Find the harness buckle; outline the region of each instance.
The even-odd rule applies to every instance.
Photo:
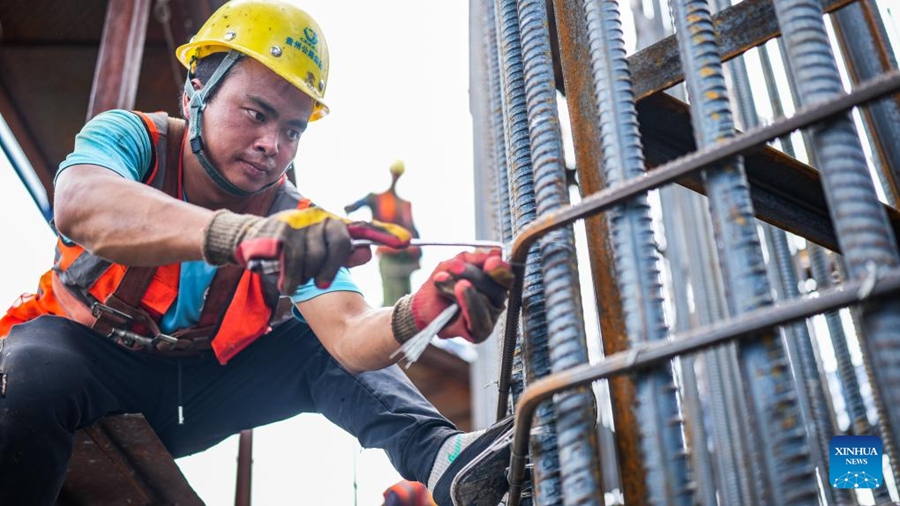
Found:
[[[128,322],[133,322],[134,318],[130,315],[109,306],[98,301],[95,301],[91,306],[91,313],[96,318],[101,318],[102,314],[106,313],[125,320]]]
[[[111,332],[110,337],[116,338],[129,348],[142,347],[150,351],[166,351],[172,349],[189,349],[191,343],[180,340],[175,337],[166,334],[160,333],[151,338],[132,331],[119,328],[113,328]]]

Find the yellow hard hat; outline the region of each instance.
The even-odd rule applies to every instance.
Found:
[[[195,61],[210,54],[235,50],[258,61],[315,100],[316,105],[309,121],[314,121],[325,116],[330,111],[323,101],[326,88],[329,66],[328,48],[319,26],[309,15],[288,0],[231,0],[218,9],[204,24],[190,42],[179,47],[176,51],[176,57],[190,71]]]
[[[401,160],[396,160],[390,167],[391,174],[399,176],[405,173],[405,163]]]

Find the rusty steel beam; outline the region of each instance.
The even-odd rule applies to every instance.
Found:
[[[136,95],[151,4],[151,0],[110,0],[100,45],[86,119],[90,119],[101,112],[112,109],[133,109]]]
[[[236,491],[235,506],[251,506],[252,466],[253,430],[244,430],[240,432],[239,441],[236,486]]]
[[[598,120],[598,105],[594,90],[590,48],[581,2],[567,2],[553,1],[555,23],[559,38],[559,58],[570,119],[581,196],[593,195],[608,186],[603,165],[600,124]],[[609,224],[605,215],[600,214],[585,219],[588,254],[604,353],[608,355],[628,348],[628,337],[622,299],[617,284],[618,274],[616,270]],[[638,499],[647,497],[648,493],[640,449],[640,425],[635,408],[636,386],[633,379],[621,376],[611,379],[609,385],[616,430],[616,454],[621,468],[627,471],[621,473],[624,490]],[[508,397],[501,392],[501,399]]]
[[[55,167],[50,163],[46,154],[41,148],[33,132],[28,126],[23,112],[11,98],[7,90],[0,84],[0,113],[18,143],[24,154],[33,167],[35,173],[46,190],[48,200],[52,207],[53,199],[53,179],[55,172]]]
[[[772,0],[745,0],[717,14],[712,18],[717,32],[716,42],[724,62],[739,55],[748,49],[759,45],[780,34],[773,6]],[[674,36],[670,36],[629,56],[629,65],[632,75],[635,96],[638,100],[668,88],[682,81],[684,77],[679,58],[677,42]],[[827,14],[853,2],[855,0],[822,0],[822,7]],[[561,31],[561,37],[566,35]]]
[[[121,442],[115,441],[107,427],[109,422],[101,419],[98,423],[83,429],[90,439],[97,445],[112,464],[113,468],[120,474],[125,477],[128,483],[134,490],[143,502],[148,503],[152,501],[155,495],[145,479],[136,472],[129,458],[120,447]]]
[[[743,341],[761,337],[761,331],[836,309],[894,295],[900,290],[900,269],[890,269],[870,278],[843,283],[841,286],[819,292],[818,296],[794,299],[779,305],[757,309],[743,315],[673,336],[670,340],[641,343],[629,350],[608,357],[599,364],[586,364],[542,378],[523,391],[515,411],[514,437],[508,478],[510,485],[508,506],[518,506],[525,474],[525,467],[532,417],[538,404],[558,392],[586,385],[597,380],[635,372],[673,358],[734,340]]]
[[[828,210],[818,171],[771,147],[762,146],[745,154],[745,168],[751,188],[751,195],[755,212],[759,219],[807,239],[833,251],[840,251]],[[688,105],[665,93],[659,93],[643,99],[638,105],[639,118],[644,147],[644,154],[649,168],[656,167],[696,150],[690,122],[690,114]],[[699,174],[695,173],[678,180],[678,183],[700,193],[705,193]],[[900,212],[889,206],[884,206],[896,234],[900,238]]]
[[[73,444],[73,452],[60,497],[61,504],[177,504],[187,506],[203,505],[202,501],[186,480],[170,454],[141,414],[126,414],[107,417],[88,427],[76,432]]]

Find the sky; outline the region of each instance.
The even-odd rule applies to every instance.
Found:
[[[326,209],[336,212],[370,192],[387,190],[391,181],[388,167],[396,158],[405,161],[406,173],[398,183],[398,194],[411,201],[416,224],[422,238],[459,241],[474,238],[472,127],[468,98],[468,1],[432,2],[393,0],[380,2],[307,0],[297,2],[319,22],[330,51],[331,69],[325,98],[332,114],[309,126],[300,143],[296,166],[299,191]],[[355,440],[316,414],[304,415],[254,431],[253,504],[277,504],[380,505],[382,491],[400,479],[381,450],[361,450]],[[52,264],[54,239],[33,203],[4,158],[0,163],[0,216],[5,238],[18,237],[18,248],[3,247],[1,257],[5,266],[0,287],[0,305],[10,304],[21,293],[34,291],[39,277]],[[211,506],[234,503],[237,436],[203,453],[178,460],[179,466],[200,496]],[[381,289],[376,261],[352,270],[352,275],[372,305],[381,305]],[[413,286],[419,286],[437,263],[457,252],[446,248],[425,249],[421,270],[413,275]],[[352,217],[369,218],[368,211],[357,211]]]

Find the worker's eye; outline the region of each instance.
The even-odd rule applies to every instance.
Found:
[[[302,131],[295,129],[287,129],[287,137],[293,141],[295,141],[299,140],[302,134]]]
[[[266,116],[261,112],[253,109],[245,109],[250,117],[257,122],[262,123],[266,121]]]

